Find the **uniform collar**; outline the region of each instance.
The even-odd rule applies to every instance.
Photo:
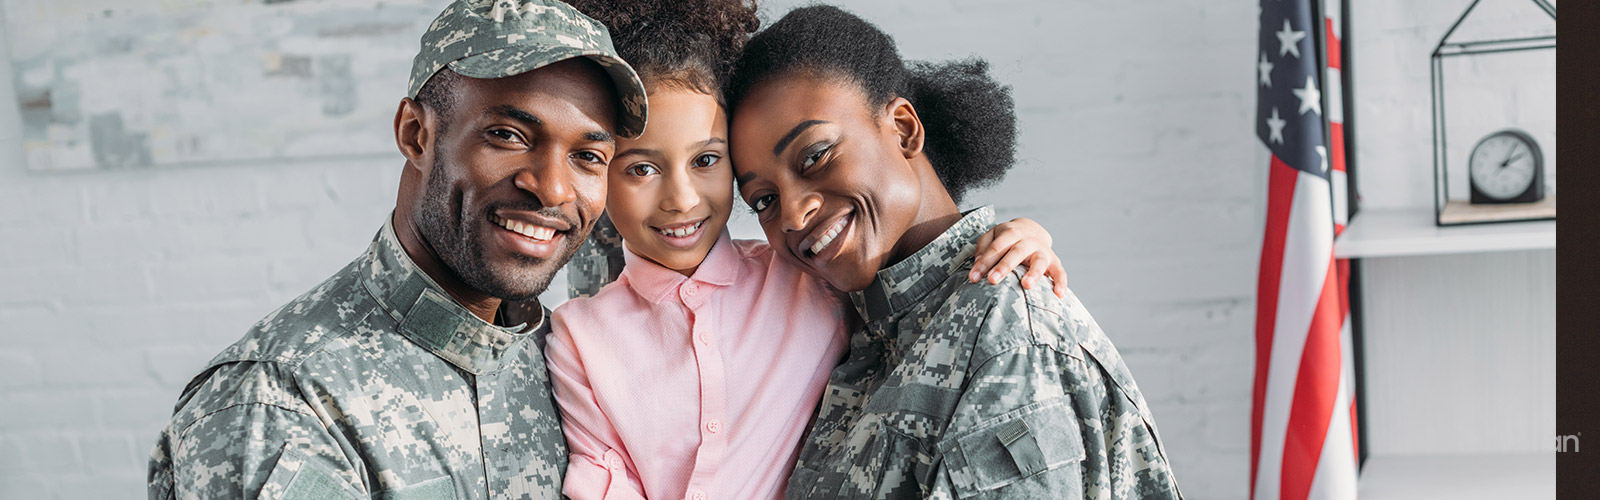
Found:
[[[692,277],[686,277],[674,270],[667,268],[636,254],[623,245],[625,265],[622,273],[635,293],[653,303],[659,303],[672,295],[683,282],[691,280],[717,286],[727,286],[733,284],[737,274],[740,258],[738,250],[734,247],[725,228]]]
[[[863,319],[870,323],[892,316],[909,306],[918,303],[929,293],[950,277],[956,269],[975,255],[975,240],[992,226],[994,217],[992,207],[985,206],[966,212],[961,219],[924,247],[898,263],[879,271],[874,280],[867,288],[848,294]]]
[[[543,321],[548,312],[535,304],[507,304],[500,310],[501,322],[519,326],[507,328],[483,321],[450,296],[445,290],[419,269],[402,247],[390,220],[385,223],[363,257],[363,284],[386,313],[398,322],[398,331],[406,338],[465,371],[478,375],[497,371],[506,359],[515,355],[527,340],[547,328]]]

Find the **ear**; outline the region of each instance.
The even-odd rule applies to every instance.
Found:
[[[897,136],[900,148],[904,157],[911,158],[921,153],[924,145],[925,131],[915,109],[908,100],[902,97],[896,97],[887,104],[885,115],[889,125],[893,128]]]
[[[395,139],[400,152],[406,158],[408,166],[419,168],[432,165],[432,148],[436,117],[425,106],[410,98],[402,98],[394,120]]]

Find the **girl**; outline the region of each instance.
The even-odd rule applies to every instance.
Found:
[[[1009,277],[1001,286],[972,285],[964,278],[965,264],[977,250],[972,239],[992,226],[992,208],[959,211],[956,203],[969,187],[997,181],[1011,166],[1015,132],[1009,90],[990,78],[982,61],[904,66],[889,36],[867,22],[832,6],[798,8],[750,40],[728,85],[733,163],[743,198],[756,212],[775,254],[848,294],[867,326],[851,338],[848,358],[834,370],[786,493],[788,498],[966,498],[1071,499],[1176,498],[1180,497],[1147,405],[1115,348],[1070,291],[1064,298],[1027,292]]]
[[[607,24],[623,57],[641,73],[649,96],[651,120],[643,137],[620,141],[609,168],[607,212],[624,244],[625,265],[618,280],[589,298],[573,299],[556,310],[546,352],[571,456],[563,490],[571,498],[778,498],[783,492],[800,444],[828,376],[845,351],[852,315],[834,290],[774,256],[779,252],[760,241],[731,241],[724,229],[733,207],[733,172],[728,161],[727,119],[719,99],[731,57],[755,27],[754,7],[735,1],[574,3],[575,7]],[[1010,252],[997,268],[1005,272],[1027,258],[1036,274],[1062,273],[1045,234],[1031,220],[993,231],[986,242],[994,255]],[[574,260],[576,274],[598,272],[606,266]],[[819,233],[818,244],[825,246],[832,236]]]

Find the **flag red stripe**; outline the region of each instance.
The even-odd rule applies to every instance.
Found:
[[[1325,31],[1327,35],[1327,64],[1329,68],[1337,69],[1342,68],[1341,59],[1341,44],[1339,39],[1335,34],[1333,23],[1333,19],[1324,17]]]
[[[1356,457],[1357,463],[1354,465],[1359,465],[1360,458],[1359,451],[1359,423],[1357,417],[1357,403],[1353,393],[1351,394],[1350,415],[1353,457]]]
[[[1334,260],[1329,258],[1322,287],[1313,315],[1300,361],[1288,423],[1284,451],[1280,500],[1303,500],[1308,497],[1332,418],[1342,371],[1341,344],[1342,316],[1339,309],[1338,273]]]
[[[1255,368],[1251,422],[1251,453],[1250,478],[1251,498],[1254,498],[1260,454],[1262,421],[1273,336],[1286,239],[1299,171],[1289,166],[1273,154],[1269,166],[1269,178],[1267,215],[1258,278]]]
[[[1330,137],[1331,141],[1330,154],[1331,169],[1342,172],[1346,171],[1345,154],[1345,150],[1344,125],[1339,122],[1329,122]],[[1336,197],[1343,193],[1335,193]]]

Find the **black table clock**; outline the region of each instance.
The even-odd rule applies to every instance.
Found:
[[[1478,142],[1472,150],[1468,160],[1470,203],[1477,204],[1532,203],[1543,199],[1543,155],[1536,141],[1528,133],[1515,129],[1508,129],[1493,133]]]
[[[1556,10],[1550,0],[1500,1],[1499,9],[1523,9],[1479,15],[1459,37],[1456,30],[1469,20],[1483,0],[1472,0],[1440,39],[1430,58],[1433,134],[1433,213],[1436,226],[1552,220],[1556,218],[1555,170],[1558,157],[1556,150],[1544,151],[1539,143],[1554,144],[1555,88]],[[1449,144],[1447,131],[1454,131],[1459,144],[1481,137],[1470,149]],[[1446,89],[1446,59],[1450,61],[1454,83]],[[1518,16],[1508,16],[1506,12],[1521,12]]]

